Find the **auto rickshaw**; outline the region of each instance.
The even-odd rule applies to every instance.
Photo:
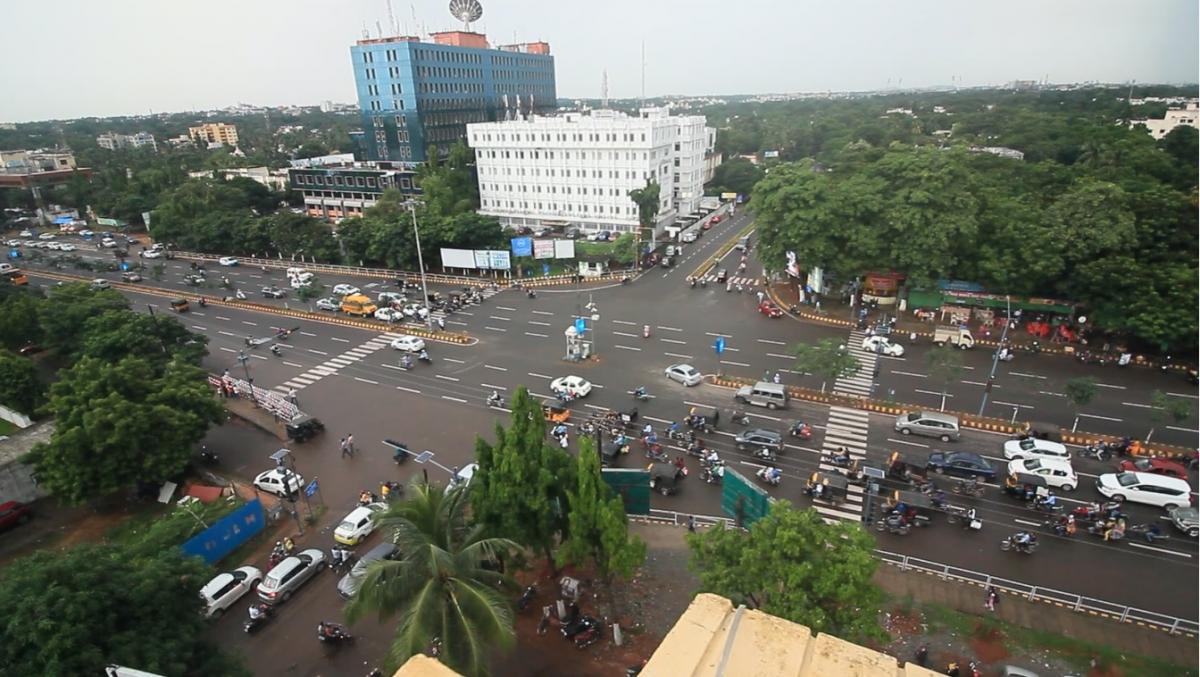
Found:
[[[812,473],[806,482],[805,493],[809,495],[814,501],[819,500],[827,502],[835,506],[843,502],[847,496],[848,479],[840,474],[817,471]]]
[[[611,440],[605,440],[601,445],[601,461],[602,467],[610,467],[615,466],[623,454],[628,454],[630,449],[628,439],[623,437],[622,438]]]
[[[189,311],[189,302],[183,298],[176,298],[170,301],[170,306],[172,310],[178,313],[183,313]]]
[[[930,497],[922,493],[897,489],[885,495],[882,504],[882,511],[884,515],[894,512],[900,513],[908,525],[915,527],[926,526],[930,524],[935,513],[941,512],[933,503]],[[884,520],[878,520],[879,524],[883,524]]]
[[[548,401],[543,403],[542,407],[545,421],[557,424],[564,423],[570,418],[570,410],[557,403]]]
[[[674,465],[669,463],[651,463],[647,469],[650,474],[650,485],[651,489],[658,492],[664,496],[668,496],[677,493],[681,470]]]
[[[1050,492],[1045,478],[1039,475],[1024,473],[1009,473],[1005,479],[1004,492],[1022,501],[1029,501],[1039,496],[1045,496]]]
[[[305,414],[299,414],[286,424],[286,433],[289,439],[296,442],[304,442],[314,437],[324,430],[324,424],[318,419]]]

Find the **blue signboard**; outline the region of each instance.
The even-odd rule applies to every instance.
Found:
[[[550,273],[550,266],[547,262],[542,264],[543,275],[547,275],[547,277]]]
[[[526,237],[517,237],[511,239],[511,247],[513,256],[532,256],[532,238]]]
[[[725,349],[725,337],[718,337],[714,344],[714,348],[717,355],[721,355]]]
[[[575,324],[574,324],[576,331],[582,334],[586,331],[586,325],[585,318],[580,317],[575,319]]]
[[[74,217],[67,215],[62,216],[58,216],[53,219],[53,223],[57,225],[63,225],[72,223],[74,221]]]
[[[123,262],[120,265],[122,271],[127,271],[131,268],[128,262],[121,261]]]
[[[318,479],[314,478],[305,488],[304,491],[306,496],[311,497],[317,493],[319,489]]]
[[[261,531],[265,526],[265,517],[263,507],[260,501],[255,499],[215,523],[204,531],[185,542],[181,547],[185,554],[202,557],[209,565],[219,561],[243,543]]]

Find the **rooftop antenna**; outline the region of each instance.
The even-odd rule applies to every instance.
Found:
[[[471,23],[479,20],[483,14],[483,10],[482,6],[478,0],[450,0],[449,7],[450,13],[456,18],[463,22],[465,31],[470,32],[471,28]]]
[[[606,110],[609,106],[608,81],[607,70],[605,69],[602,76],[602,99],[601,108]]]
[[[396,21],[392,6],[391,0],[387,0],[386,6],[387,8],[389,23],[389,27],[393,35],[398,35],[399,33],[398,25]]]
[[[362,39],[369,39],[369,32],[365,20],[362,24]]]
[[[641,101],[640,106],[645,107],[645,68],[646,64],[645,57],[645,44],[643,39],[641,46],[641,95],[640,97]]]
[[[378,20],[374,23],[376,23],[377,35],[378,38],[382,38],[383,36],[381,24]]]

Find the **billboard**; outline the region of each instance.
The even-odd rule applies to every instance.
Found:
[[[779,157],[779,150],[769,150],[763,152],[764,159],[775,158]]]
[[[493,270],[507,270],[511,269],[510,252],[501,250],[488,250],[489,260],[489,268]]]
[[[555,248],[554,241],[550,240],[533,240],[533,249],[535,259],[547,259],[554,258],[555,252]]]
[[[485,250],[475,250],[473,253],[475,267],[481,269],[488,269],[490,265],[489,251]]]
[[[461,268],[472,269],[476,267],[474,254],[473,250],[454,249],[442,248],[441,250],[442,266],[448,268]]]
[[[511,239],[511,247],[513,256],[532,256],[532,238],[526,237],[517,237]]]
[[[575,259],[575,244],[574,240],[567,239],[563,240],[554,240],[554,252],[555,258],[562,259]]]
[[[720,197],[722,201],[735,201],[739,195],[735,192],[725,192],[721,193]]]
[[[265,515],[261,501],[255,499],[216,522],[206,530],[186,541],[181,547],[185,554],[203,558],[210,565],[220,560],[262,530],[265,526]]]

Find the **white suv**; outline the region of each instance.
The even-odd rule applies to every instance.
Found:
[[[1097,489],[1104,496],[1119,502],[1127,500],[1165,508],[1169,510],[1190,505],[1190,486],[1188,482],[1178,478],[1150,473],[1134,472],[1100,474],[1097,483]]]

